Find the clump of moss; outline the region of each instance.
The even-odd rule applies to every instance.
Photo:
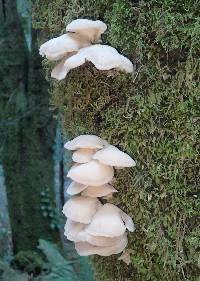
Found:
[[[194,254],[193,245],[199,235],[197,228],[197,211],[199,206],[197,188],[199,181],[198,163],[199,157],[198,130],[198,105],[199,77],[197,73],[199,68],[198,55],[199,21],[196,12],[196,1],[185,2],[181,1],[174,2],[169,0],[163,2],[152,1],[148,2],[117,0],[108,2],[105,10],[105,1],[85,1],[83,5],[79,1],[73,2],[69,0],[68,7],[60,6],[60,1],[55,1],[56,5],[53,12],[57,14],[52,25],[58,25],[64,18],[69,19],[78,17],[96,17],[106,22],[109,28],[104,41],[126,54],[135,62],[136,70],[133,76],[114,71],[104,72],[97,71],[90,63],[70,72],[66,79],[60,82],[56,81],[51,82],[52,105],[58,109],[62,119],[64,134],[73,137],[83,133],[96,134],[106,139],[131,155],[137,160],[137,167],[123,172],[118,171],[116,176],[117,180],[116,186],[120,191],[112,201],[122,207],[133,217],[136,224],[136,232],[129,237],[130,242],[128,246],[133,252],[131,259],[131,265],[126,266],[115,257],[95,257],[94,262],[96,277],[99,281],[130,280],[170,280],[179,281],[183,279],[193,281],[198,277],[197,247]],[[37,16],[36,27],[44,30],[43,24],[53,16],[49,15],[45,20],[38,7],[50,7],[45,1],[41,0],[35,9]],[[47,76],[49,71],[48,64],[45,65]]]

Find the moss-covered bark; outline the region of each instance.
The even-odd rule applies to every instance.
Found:
[[[0,124],[2,156],[7,192],[14,248],[15,252],[23,250],[35,249],[39,238],[50,239],[58,238],[58,233],[50,228],[51,219],[43,216],[41,208],[42,202],[41,192],[47,187],[52,191],[51,201],[53,201],[53,166],[52,147],[54,135],[54,123],[49,110],[47,85],[41,74],[41,65],[36,45],[35,39],[30,56],[25,43],[24,36],[16,6],[16,1],[2,1],[2,5],[3,17],[1,17],[0,36],[1,52],[0,57],[0,76],[2,80],[0,86],[1,100],[0,98],[1,118]],[[54,203],[49,202],[50,205]]]
[[[199,231],[197,227],[197,216],[199,205],[197,187],[199,183],[199,171],[198,167],[199,153],[198,133],[199,129],[198,119],[199,89],[199,31],[200,27],[199,4],[196,0],[186,1],[130,1],[126,0],[106,1],[101,0],[73,1],[58,0],[54,1],[34,0],[33,12],[34,24],[41,32],[44,42],[44,33],[47,39],[60,34],[64,29],[67,22],[74,18],[81,17],[103,20],[109,27],[104,38],[104,42],[110,44],[136,63],[136,72],[132,76],[121,73],[97,71],[93,66],[89,64],[72,71],[63,82],[51,81],[52,104],[58,109],[62,116],[64,132],[73,137],[83,133],[94,133],[106,139],[131,155],[137,162],[137,167],[132,169],[117,171],[116,177],[117,181],[116,186],[119,192],[112,201],[132,215],[136,224],[136,232],[129,235],[129,244],[128,248],[132,250],[131,265],[127,266],[118,260],[116,256],[108,257],[95,257],[94,262],[97,280],[102,281],[163,280],[171,280],[176,281],[185,280],[192,281],[197,280],[198,268]],[[45,62],[44,66],[49,77],[51,66]]]

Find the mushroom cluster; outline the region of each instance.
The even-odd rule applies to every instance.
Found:
[[[54,38],[41,45],[39,51],[40,55],[45,56],[49,60],[54,61],[61,60],[61,62],[54,67],[51,73],[51,77],[60,80],[64,79],[70,70],[74,68],[78,67],[85,63],[86,61],[90,61],[97,69],[102,70],[109,70],[114,68],[120,70],[130,73],[134,72],[133,71],[133,65],[131,61],[122,55],[118,53],[116,49],[112,47],[107,45],[103,45],[99,44],[101,41],[101,35],[105,32],[107,28],[106,24],[99,20],[94,21],[86,19],[76,19],[67,25],[66,29],[66,33],[56,38]]]
[[[118,191],[111,185],[114,175],[114,169],[119,168],[132,167],[136,165],[135,161],[128,155],[99,137],[94,135],[81,135],[63,145],[65,148],[73,151],[72,159],[75,163],[68,172],[67,176],[72,180],[71,184],[67,187],[67,193],[72,196],[65,204],[63,208],[63,212],[67,219],[64,233],[67,238],[75,243],[75,248],[80,256],[95,255],[108,256],[113,254],[117,254],[123,251],[128,243],[126,229],[132,232],[134,231],[134,224],[131,218],[118,207],[109,203],[103,204],[101,198],[112,194]]]

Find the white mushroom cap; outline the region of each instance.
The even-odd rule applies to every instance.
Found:
[[[73,181],[68,187],[67,189],[67,193],[71,195],[75,195],[81,192],[88,187],[86,186],[81,184]]]
[[[80,196],[76,196],[68,200],[65,204],[63,208],[63,212],[66,217],[76,222],[78,222],[86,224],[90,223],[92,218],[98,209],[101,205],[100,201],[98,199],[89,197]]]
[[[67,58],[71,57],[73,55],[77,53],[75,52],[70,52],[69,54],[68,52],[66,56],[65,54],[65,56],[61,61],[60,63],[56,64],[57,65],[53,68],[51,73],[51,77],[57,79],[57,80],[61,80],[65,78],[66,74],[65,71],[64,64]]]
[[[82,194],[83,196],[96,197],[101,197],[106,196],[115,192],[118,192],[113,186],[109,184],[104,184],[106,185],[98,186],[89,186],[85,189],[83,190]]]
[[[95,254],[102,256],[108,256],[113,254],[117,254],[123,251],[126,246],[128,242],[126,234],[120,237],[122,238],[115,244],[115,245],[107,247],[100,247],[89,244],[91,243],[83,242],[75,242],[75,248],[79,255],[82,256],[94,255]]]
[[[86,163],[93,159],[92,158],[94,154],[96,151],[96,149],[81,148],[77,150],[73,153],[72,158],[73,161],[79,163]]]
[[[66,31],[70,32],[74,32],[82,35],[90,41],[94,43],[94,42],[98,42],[100,38],[102,33],[104,33],[107,28],[106,24],[99,20],[93,21],[94,20],[82,19],[75,19],[77,20],[73,20],[70,24],[67,25],[66,30]]]
[[[50,60],[57,60],[62,58],[68,54],[69,53],[74,52],[78,52],[79,49],[83,47],[89,46],[90,44],[87,40],[82,37],[76,35],[70,34],[65,34],[58,37],[52,39],[46,42],[40,46],[39,51],[40,55],[44,57],[45,56]]]
[[[112,145],[109,145],[109,146],[102,149],[98,151],[94,154],[93,159],[99,160],[102,163],[108,165],[119,167],[132,167],[136,165],[135,161],[127,154],[121,151],[116,147]]]
[[[86,225],[82,223],[76,222],[69,219],[68,218],[64,228],[64,234],[67,238],[68,240],[72,241],[76,241],[77,242],[82,240],[78,239],[78,233],[82,231],[85,227]]]
[[[120,242],[123,238],[122,236],[115,237],[111,237],[95,236],[89,234],[83,229],[77,234],[76,239],[77,239],[76,242],[87,242],[95,246],[105,247],[109,247],[115,245]],[[125,232],[123,235],[123,236],[127,236]]]
[[[100,149],[104,147],[107,143],[106,141],[95,135],[81,135],[66,143],[65,143],[64,147],[69,150],[76,150],[81,148],[96,149]]]
[[[115,237],[123,235],[127,227],[130,231],[134,231],[134,225],[131,218],[127,215],[120,209],[114,205],[109,203],[108,203],[104,205],[103,205],[95,214],[92,219],[91,223],[86,227],[85,231],[89,233],[90,235],[99,236],[111,237]],[[125,226],[124,224],[125,221]]]
[[[94,186],[98,186],[103,185],[111,181],[114,175],[114,171],[113,167],[109,166],[107,166],[95,160],[93,160],[87,163],[78,165],[77,167],[74,167],[68,171],[67,177],[68,177],[77,182],[85,185]]]
[[[89,61],[94,64],[97,69],[102,70],[118,69],[126,72],[131,73],[133,72],[133,65],[131,61],[122,55],[120,55],[117,51],[117,50],[110,46],[106,45],[102,45],[96,44],[98,45],[94,45],[80,49],[77,54],[74,55],[67,59],[64,65],[65,70],[62,70],[67,74],[72,69],[80,66],[86,62],[87,61]]]

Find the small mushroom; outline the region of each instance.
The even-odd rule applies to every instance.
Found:
[[[77,234],[76,238],[76,242],[81,242],[79,241],[86,242],[87,242],[95,246],[106,247],[116,245],[118,242],[119,244],[122,238],[123,240],[123,237],[121,236],[116,237],[112,237],[94,236],[89,234],[83,229]],[[126,233],[124,233],[123,236],[126,236]]]
[[[104,184],[106,185],[98,186],[89,186],[83,190],[82,194],[83,196],[96,197],[103,197],[111,194],[115,192],[118,192],[113,186],[109,184]]]
[[[84,164],[81,164],[77,166],[70,169],[67,175],[67,177],[71,178],[72,180],[82,184],[84,185],[93,186],[98,186],[103,185],[111,181],[114,175],[114,171],[113,167],[105,165],[95,160],[93,160],[89,162]]]
[[[68,32],[74,32],[78,34],[80,34],[89,41],[93,43],[94,43],[98,42],[101,38],[101,34],[103,34],[107,28],[106,24],[99,20],[93,21],[94,20],[82,19],[75,19],[77,20],[73,20],[70,24],[67,25],[66,30]]]
[[[69,150],[76,150],[81,148],[90,149],[100,149],[104,147],[107,143],[106,141],[95,135],[81,135],[66,143],[65,143],[64,147]]]
[[[81,148],[77,150],[73,153],[72,158],[73,161],[79,163],[86,163],[93,159],[92,158],[94,154],[96,151],[95,149]]]
[[[68,240],[72,241],[76,241],[77,242],[82,240],[78,239],[78,233],[82,231],[85,227],[86,225],[82,223],[76,222],[69,219],[68,218],[64,228],[64,234],[67,238]]]
[[[102,256],[109,256],[114,254],[118,254],[123,251],[125,247],[126,247],[128,242],[126,234],[125,236],[124,234],[118,242],[112,246],[106,247],[101,247],[95,246],[87,242],[75,242],[75,248],[79,255],[82,256],[87,256],[96,254]]]
[[[88,187],[86,186],[81,184],[73,181],[68,187],[67,189],[67,193],[71,195],[75,195],[81,192]]]
[[[64,206],[63,209],[63,214],[68,218],[76,222],[78,222],[86,224],[90,223],[92,218],[98,209],[99,207],[100,209],[101,204],[99,200],[95,198],[80,196],[75,196],[67,201]]]
[[[81,36],[80,36],[73,34],[65,34],[58,37],[51,39],[40,46],[39,51],[40,55],[44,57],[45,55],[47,59],[52,60],[57,60],[61,59],[66,56],[70,53],[73,54],[77,52],[80,48],[85,47],[90,45],[90,44],[86,39]]]
[[[108,70],[115,69],[123,71],[128,73],[132,73],[133,71],[133,65],[131,61],[122,55],[119,54],[116,49],[110,46],[106,45],[101,45],[97,44],[80,49],[76,54],[68,58],[63,65],[63,67],[61,71],[63,75],[62,74],[62,78],[63,80],[70,70],[78,67],[82,65],[87,61],[89,61],[94,64],[95,67],[100,70]]]
[[[134,231],[134,225],[131,218],[115,205],[108,203],[99,208],[99,209],[95,214],[92,219],[90,224],[86,227],[85,231],[89,233],[90,235],[99,236],[111,237],[115,237],[123,235],[127,227],[130,231]]]
[[[135,161],[127,154],[121,151],[116,147],[112,145],[110,145],[98,151],[94,154],[93,159],[97,160],[104,164],[113,166],[118,167],[132,167],[136,165]]]

